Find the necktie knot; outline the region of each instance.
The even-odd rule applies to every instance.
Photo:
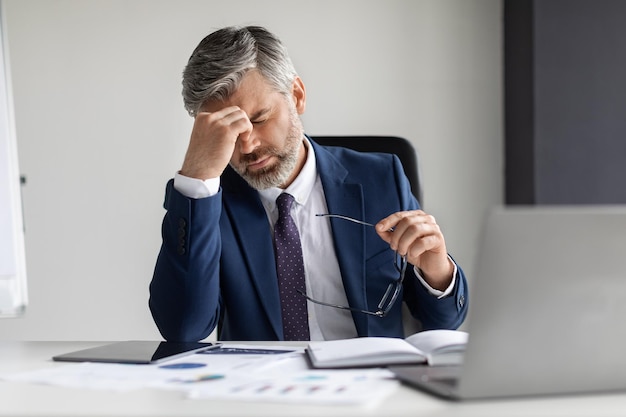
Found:
[[[277,207],[278,207],[279,217],[284,217],[290,215],[291,206],[295,200],[293,196],[287,193],[283,193],[279,195],[276,201]]]

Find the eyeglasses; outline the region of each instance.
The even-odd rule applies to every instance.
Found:
[[[380,317],[385,317],[389,312],[394,304],[400,293],[405,275],[407,264],[406,256],[402,256],[395,252],[394,265],[400,275],[398,279],[389,284],[379,303],[375,311],[364,310],[351,307],[328,303],[313,299],[305,293],[299,290],[296,290],[309,301],[316,304],[375,316]],[[333,214],[316,214],[316,216],[323,217],[331,217],[345,220],[367,226],[373,227],[376,225],[346,216]]]

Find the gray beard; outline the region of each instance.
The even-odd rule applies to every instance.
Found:
[[[274,187],[278,187],[286,183],[295,168],[297,161],[297,157],[299,148],[295,148],[295,152],[290,151],[288,154],[279,156],[277,154],[278,161],[275,165],[259,171],[252,174],[246,171],[240,172],[236,169],[235,169],[244,180],[253,188],[257,190],[262,190]]]
[[[301,122],[294,108],[291,117],[291,126],[287,136],[283,153],[280,153],[276,148],[263,149],[261,155],[255,152],[248,157],[252,161],[262,155],[269,154],[276,156],[278,160],[275,165],[268,167],[256,172],[252,173],[245,168],[241,169],[231,164],[231,166],[251,187],[257,190],[262,190],[274,187],[280,187],[286,183],[296,167],[298,161],[298,157],[302,143],[304,134]]]

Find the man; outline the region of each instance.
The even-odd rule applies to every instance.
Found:
[[[167,210],[162,227],[163,241],[150,287],[150,309],[164,339],[176,341],[203,340],[217,327],[219,340],[323,340],[364,336],[403,337],[401,301],[405,301],[414,317],[426,328],[458,328],[467,313],[467,283],[462,271],[447,253],[444,237],[434,218],[420,210],[397,157],[386,154],[364,154],[341,148],[322,148],[305,135],[299,116],[305,112],[306,94],[304,83],[296,73],[283,45],[273,34],[260,27],[230,27],[216,31],[202,40],[191,56],[183,74],[183,96],[186,108],[195,120],[183,166],[167,186],[164,206]],[[321,214],[333,214],[376,223],[374,228],[344,218],[317,216]],[[289,200],[291,205],[283,208],[281,200]]]

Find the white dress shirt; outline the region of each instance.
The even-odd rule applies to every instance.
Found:
[[[302,170],[290,186],[284,190],[277,187],[259,191],[260,198],[267,214],[272,232],[278,217],[278,211],[276,207],[276,199],[283,191],[293,195],[296,203],[292,205],[291,214],[299,230],[302,245],[307,294],[314,299],[338,305],[348,305],[336,255],[334,249],[330,219],[314,215],[328,212],[323,188],[316,167],[316,160],[313,148],[305,137],[307,149],[307,158]],[[311,340],[329,340],[356,337],[357,333],[350,311],[324,306],[308,302],[308,311]],[[219,190],[220,178],[202,180],[186,177],[178,173],[175,177],[174,187],[184,195],[190,198],[205,198],[216,194]],[[440,298],[447,296],[454,287],[456,276],[456,264],[453,279],[446,291],[436,290],[429,286],[419,274],[418,270],[414,268],[419,279],[431,294]]]

